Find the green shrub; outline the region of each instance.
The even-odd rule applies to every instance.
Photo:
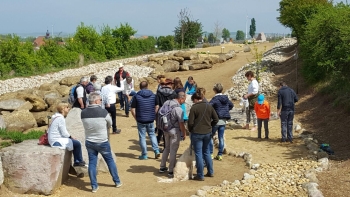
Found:
[[[202,47],[205,48],[212,46],[208,43],[204,43]]]
[[[25,141],[23,140],[35,139],[39,139],[44,133],[45,132],[39,131],[31,131],[25,134],[21,132],[15,131],[7,131],[4,129],[0,129],[0,138],[4,140],[11,140],[12,143],[19,143]]]

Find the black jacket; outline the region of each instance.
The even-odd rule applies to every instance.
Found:
[[[294,103],[297,102],[298,102],[298,98],[296,94],[293,89],[292,89],[287,86],[282,86],[278,92],[278,100],[277,109],[281,109],[283,111],[291,110],[294,111]]]

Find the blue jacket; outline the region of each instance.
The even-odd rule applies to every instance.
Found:
[[[233,108],[233,104],[229,99],[227,95],[217,95],[213,97],[209,103],[212,105],[216,112],[220,120],[221,119],[231,119],[231,117],[229,111]]]
[[[293,89],[290,88],[286,86],[282,86],[278,92],[278,100],[277,109],[283,108],[281,110],[281,111],[285,111],[290,110],[294,111],[294,103],[297,102],[298,102],[298,98]]]
[[[185,94],[193,95],[196,91],[196,85],[190,84],[189,83],[187,80],[184,87],[185,92],[188,87],[188,92]]]
[[[153,123],[155,119],[155,112],[156,98],[155,94],[151,91],[147,89],[144,89],[137,92],[133,99],[135,99],[136,105],[136,118],[137,122],[139,122],[143,124]]]

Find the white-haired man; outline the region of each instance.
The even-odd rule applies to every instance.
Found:
[[[87,100],[86,86],[89,82],[89,78],[87,77],[82,77],[79,84],[77,84],[74,94],[75,100],[72,107],[74,108],[78,108],[82,109],[86,108]]]

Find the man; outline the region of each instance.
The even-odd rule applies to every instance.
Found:
[[[154,126],[155,114],[158,109],[158,106],[156,102],[156,97],[152,91],[148,90],[148,83],[144,81],[140,83],[140,91],[137,92],[133,99],[131,106],[131,112],[133,116],[137,122],[138,131],[139,135],[139,142],[141,149],[142,153],[139,157],[140,160],[144,160],[148,159],[147,153],[146,136],[146,132],[147,132],[152,144],[152,147],[155,154],[156,159],[160,157],[160,154],[157,141],[155,134]]]
[[[161,82],[161,87],[158,89],[156,94],[157,102],[159,106],[160,109],[166,101],[169,100],[176,98],[177,96],[176,92],[173,90],[172,89],[173,80],[168,78],[162,81]],[[160,142],[163,137],[164,143],[164,148],[165,146],[165,141],[163,135],[163,131],[157,128],[158,133],[157,138],[158,143],[160,143]]]
[[[73,102],[73,107],[76,108],[84,109],[86,106],[87,101],[86,90],[86,86],[88,83],[88,79],[87,77],[83,77],[80,79],[80,83],[77,86],[74,93],[74,97],[76,98],[74,104]]]
[[[115,73],[114,78],[114,83],[117,87],[121,87],[121,81],[123,81],[126,77],[130,76],[128,72],[124,71],[123,66],[123,64],[121,63],[119,63],[119,70]],[[124,110],[124,105],[123,94],[124,93],[120,92],[119,91],[118,96],[120,104],[120,110]]]
[[[163,106],[169,105],[171,110],[170,115],[170,120],[168,120],[168,127],[170,130],[164,132],[165,143],[166,145],[163,153],[159,172],[164,172],[168,170],[166,166],[166,162],[169,155],[169,169],[168,176],[173,177],[173,169],[175,166],[177,153],[181,139],[185,140],[186,136],[186,131],[183,116],[184,112],[181,107],[181,104],[185,103],[186,97],[184,90],[183,90],[178,93],[176,99],[169,100],[165,102]]]
[[[92,189],[93,194],[99,189],[96,177],[96,168],[98,156],[98,152],[102,155],[107,165],[113,181],[116,187],[118,188],[122,186],[121,182],[118,175],[117,167],[113,158],[112,153],[108,139],[108,130],[111,126],[112,122],[111,118],[106,110],[105,110],[100,107],[101,103],[101,96],[97,93],[91,93],[89,96],[89,106],[81,112],[81,120],[82,120],[85,132],[85,145],[87,149],[89,160],[88,171]]]
[[[136,93],[134,89],[134,79],[133,81],[132,77],[126,77],[126,79],[121,83],[124,83],[123,97],[125,105],[125,113],[126,117],[129,117],[130,105],[131,104],[130,97],[134,96]]]
[[[295,102],[298,102],[298,98],[294,91],[295,90],[293,90],[287,86],[285,82],[281,82],[280,84],[280,88],[278,92],[278,101],[277,108],[278,112],[277,112],[280,117],[281,121],[281,129],[282,137],[281,142],[286,142],[287,139],[290,143],[293,143],[293,126],[294,112],[294,108]]]
[[[97,76],[95,75],[91,75],[90,80],[91,81],[87,84],[86,89],[87,94],[89,94],[95,91],[94,86],[93,86],[95,82],[96,84],[97,78]]]
[[[112,125],[112,130],[113,130],[112,134],[117,134],[121,132],[121,130],[119,129],[117,129],[116,122],[116,110],[115,106],[116,100],[116,94],[123,91],[124,87],[123,83],[121,83],[121,87],[116,87],[118,86],[111,85],[113,79],[112,76],[107,76],[105,79],[105,84],[106,84],[103,88],[102,86],[101,93],[107,95],[108,95],[109,103],[109,108],[107,105],[105,109],[111,114],[113,124]]]

